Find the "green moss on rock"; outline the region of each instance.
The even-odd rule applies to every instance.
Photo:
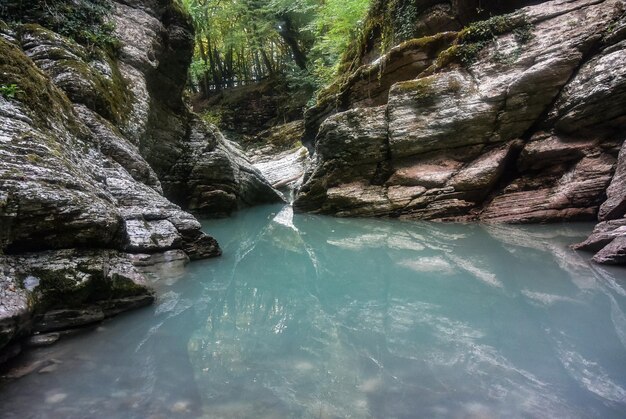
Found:
[[[19,90],[15,97],[11,99],[24,104],[30,117],[38,124],[46,124],[50,117],[71,113],[72,106],[65,96],[55,88],[48,77],[40,71],[18,46],[0,37],[0,84],[15,84]]]
[[[66,59],[58,61],[57,63],[61,71],[69,69],[78,77],[83,81],[88,81],[93,88],[93,90],[87,88],[69,89],[68,94],[73,101],[84,104],[106,119],[114,123],[123,123],[128,116],[131,109],[132,101],[132,94],[128,88],[127,83],[122,76],[115,62],[107,57],[106,60],[112,70],[111,79],[100,74],[84,62],[72,59]]]
[[[7,0],[0,9],[0,19],[15,23],[37,23],[77,42],[89,48],[101,48],[115,54],[119,51],[120,43],[114,35],[115,25],[108,19],[113,7],[111,0],[57,0],[49,2],[38,0]]]
[[[494,41],[499,36],[508,33],[513,32],[519,44],[526,44],[532,37],[532,26],[524,14],[515,13],[499,16],[495,16],[487,20],[473,23],[460,31],[455,42],[456,48],[452,51],[448,51],[448,58],[443,60],[449,63],[451,58],[455,59],[466,66],[472,64],[477,58],[480,52]]]
[[[367,66],[363,66],[353,73],[349,74],[340,75],[335,82],[320,92],[317,99],[318,106],[326,104],[335,101],[341,102],[344,99],[338,96],[349,90],[351,86],[360,80],[368,79],[373,80],[381,78],[387,66],[400,58],[404,55],[411,52],[420,52],[426,55],[435,57],[456,39],[456,33],[452,32],[444,32],[431,36],[427,36],[419,38],[411,39],[401,43],[390,50],[375,63]]]
[[[34,269],[29,275],[38,278],[40,282],[33,296],[35,311],[41,313],[56,309],[74,309],[86,307],[98,302],[147,294],[146,288],[119,274],[113,273],[106,276],[106,272],[94,269],[89,266],[83,266],[79,265],[75,268],[65,268],[57,270],[41,269]]]

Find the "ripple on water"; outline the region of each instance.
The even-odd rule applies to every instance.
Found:
[[[590,225],[524,227],[434,224],[379,220],[352,220],[294,214],[290,207],[264,207],[242,212],[230,220],[207,221],[204,228],[218,238],[225,252],[222,258],[192,263],[184,271],[165,269],[155,306],[112,320],[95,334],[86,334],[28,355],[40,368],[1,390],[0,407],[3,417],[212,418],[460,418],[523,417],[620,418],[626,410],[626,271],[590,266],[586,256],[573,251],[567,246],[589,233]],[[59,366],[40,374],[35,372],[50,365]]]

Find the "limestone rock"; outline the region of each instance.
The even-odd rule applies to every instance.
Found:
[[[626,236],[621,235],[617,237],[601,250],[593,256],[593,261],[602,264],[608,264],[621,265],[626,264]]]
[[[232,146],[215,127],[210,127],[188,111],[182,101],[182,92],[185,86],[193,49],[193,32],[191,21],[179,12],[168,0],[165,7],[152,9],[133,3],[121,2],[115,7],[116,34],[122,42],[120,72],[129,83],[135,98],[130,118],[120,130],[129,136],[138,146],[141,154],[155,171],[162,183],[165,196],[185,209],[211,216],[224,216],[241,207],[272,202],[281,202],[282,198],[252,166],[239,150]]]
[[[554,124],[557,130],[571,134],[587,130],[591,135],[596,127],[600,125],[605,130],[619,130],[626,122],[626,118],[620,105],[626,103],[626,63],[624,59],[624,52],[626,48],[626,39],[606,48],[599,54],[584,64],[577,73],[575,78],[568,83],[551,112],[548,121]],[[626,21],[626,17],[621,20]]]
[[[314,171],[310,174],[305,176],[304,183],[294,204],[295,208],[303,210],[314,209],[316,205],[322,204],[326,197],[326,190],[343,182],[362,179],[372,179],[379,178],[383,181],[386,176],[383,164],[388,159],[387,125],[384,110],[380,108],[356,109],[335,115],[326,120],[320,130],[320,140],[316,147],[317,162]]]
[[[163,179],[165,193],[179,201],[186,201],[189,209],[202,214],[222,216],[229,215],[232,211],[250,205],[282,202],[283,198],[252,165],[237,146],[225,138],[217,128],[205,123],[197,118],[193,118],[190,126],[191,132],[183,156]]]
[[[44,20],[0,25],[0,83],[18,86],[16,95],[0,97],[0,254],[0,289],[2,293],[0,317],[0,348],[32,331],[32,319],[51,310],[94,310],[107,316],[152,302],[142,274],[133,265],[127,253],[155,255],[170,251],[185,260],[218,256],[222,253],[216,240],[202,232],[200,223],[174,202],[188,209],[203,210],[209,215],[221,215],[246,205],[280,201],[280,196],[236,148],[231,146],[217,131],[200,123],[182,100],[193,49],[193,30],[189,19],[171,0],[146,1],[114,1],[111,17],[121,47],[117,55],[93,45],[87,47],[39,25]],[[143,261],[158,261],[160,256],[151,256]]]
[[[545,174],[531,175],[517,179],[491,201],[481,213],[481,219],[492,222],[526,223],[535,222],[590,220],[594,218],[597,213],[604,192],[610,181],[615,163],[615,159],[611,155],[602,154],[597,157],[586,157],[581,160],[572,168],[561,175],[555,177]]]
[[[30,329],[30,318],[32,307],[28,300],[28,292],[23,288],[8,277],[8,272],[0,271],[0,349],[4,348],[6,345],[17,337],[25,334]]]
[[[359,79],[359,75],[380,63],[361,56],[363,65],[344,77],[347,82],[305,115],[309,138],[313,133],[316,155],[294,204],[297,210],[348,216],[390,216],[415,219],[472,220],[515,223],[594,219],[600,213],[601,221],[625,216],[622,158],[617,159],[626,123],[625,67],[623,57],[626,50],[626,3],[622,0],[537,1],[508,15],[494,17],[452,36],[441,33],[445,50],[430,56],[425,40],[410,41],[412,48],[396,47],[402,54],[382,55],[382,74],[404,60],[409,49],[414,56],[431,57],[422,62],[414,57],[415,63],[431,63],[426,69],[403,80],[397,80],[374,95],[371,102],[363,101],[355,92],[376,91],[381,85]],[[596,261],[620,260],[618,240]],[[373,152],[369,128],[383,127],[375,133],[382,154]],[[467,43],[466,36],[487,31],[489,35]],[[334,100],[337,106],[323,109]],[[357,106],[374,106],[364,110]]]
[[[347,74],[340,78],[319,96],[316,104],[305,112],[306,128],[303,142],[312,150],[319,127],[330,115],[357,107],[367,107],[384,105],[388,101],[389,89],[397,82],[413,79],[436,62],[439,53],[449,47],[454,40],[456,32],[472,22],[509,12],[526,5],[536,3],[536,0],[517,0],[513,1],[487,0],[451,1],[437,0],[407,0],[394,2],[382,0],[375,0],[364,27],[367,32],[350,46],[339,67]],[[391,43],[392,48],[384,49],[386,43]]]
[[[616,169],[612,180],[606,192],[607,198],[600,208],[599,215],[599,220],[602,221],[620,219],[626,215],[626,143],[624,143],[620,152]]]
[[[626,237],[626,220],[624,217],[626,214],[626,186],[625,182],[626,170],[626,154],[625,149],[626,145],[623,145],[620,152],[616,170],[612,180],[606,192],[607,198],[600,208],[599,213],[600,222],[587,240],[574,246],[575,249],[597,252],[593,260],[600,263],[617,264],[622,264],[626,263],[626,242],[623,237]]]
[[[594,229],[590,237],[585,241],[574,246],[574,249],[597,252],[601,250],[609,244],[616,238],[622,236],[626,236],[626,219],[619,219],[617,220],[605,221],[598,224]]]
[[[242,144],[254,167],[259,170],[272,186],[289,195],[302,180],[306,167],[309,163],[309,151],[301,144],[301,139],[304,129],[304,123],[300,120],[277,126],[262,132],[249,141]]]
[[[49,311],[36,320],[34,331],[43,333],[52,332],[59,330],[63,330],[77,328],[101,322],[104,318],[104,313],[100,309],[90,309],[74,310],[66,309]]]
[[[10,341],[26,335],[33,330],[44,332],[76,327],[100,321],[105,317],[125,310],[149,304],[154,300],[154,296],[147,286],[147,280],[123,254],[110,250],[58,250],[52,251],[0,257],[0,288],[2,292],[0,310],[0,347],[4,346]]]

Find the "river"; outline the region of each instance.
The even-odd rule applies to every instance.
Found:
[[[339,219],[312,215],[293,215],[290,207],[271,206],[244,210],[231,219],[204,221],[205,230],[217,238],[225,251],[223,258],[195,262],[182,269],[174,265],[159,272],[155,284],[159,297],[155,306],[110,320],[96,330],[29,353],[25,361],[39,362],[38,370],[1,388],[0,415],[4,418],[383,418],[466,418],[529,417],[618,418],[626,415],[626,269],[599,267],[588,262],[589,255],[572,251],[567,246],[584,238],[593,226],[587,224],[524,226],[419,223],[390,220]]]

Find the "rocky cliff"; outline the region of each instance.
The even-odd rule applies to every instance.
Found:
[[[91,323],[129,308],[147,304],[153,299],[139,266],[159,261],[182,261],[220,255],[217,241],[203,233],[199,222],[180,207],[209,215],[224,215],[241,206],[282,200],[278,194],[235,148],[218,131],[189,112],[182,99],[194,39],[188,19],[171,0],[68,2],[49,4],[34,0],[3,3],[0,11],[0,53],[0,349],[35,330],[45,332]],[[96,21],[97,26],[111,29],[101,33],[88,26],[100,15],[105,23]]]
[[[579,248],[599,251],[594,260],[605,263],[626,263],[625,151],[619,152],[626,137],[626,6],[624,0],[568,0],[516,2],[527,7],[459,27],[459,22],[479,18],[464,13],[455,2],[419,1],[409,1],[428,24],[411,26],[421,38],[408,39],[379,56],[367,41],[352,60],[360,65],[321,96],[317,106],[306,112],[309,147],[315,148],[316,162],[309,170],[295,203],[296,210],[347,216],[387,216],[416,219],[451,220],[479,220],[487,222],[528,223],[601,219],[596,234]],[[491,2],[496,12],[500,2]]]

